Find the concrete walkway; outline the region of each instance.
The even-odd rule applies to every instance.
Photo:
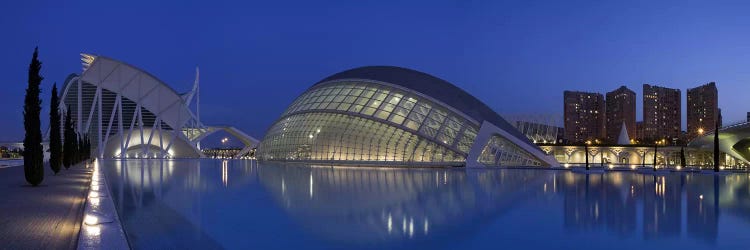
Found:
[[[0,169],[0,249],[76,249],[78,236],[81,225],[83,210],[91,176],[91,169],[80,164],[67,170],[63,168],[56,177],[48,167],[44,167],[45,177],[41,185],[37,187],[30,186],[25,180],[22,166]]]

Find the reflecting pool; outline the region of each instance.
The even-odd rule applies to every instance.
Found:
[[[615,172],[591,175],[552,170],[510,169],[473,170],[457,169],[404,169],[287,165],[238,160],[114,160],[101,162],[102,169],[106,174],[114,202],[131,246],[137,249],[218,249],[222,248],[285,249],[552,249],[747,249],[750,244],[750,174],[719,176],[683,173],[648,175],[631,172]]]

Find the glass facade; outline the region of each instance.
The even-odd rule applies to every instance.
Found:
[[[448,164],[459,163],[463,164],[470,148],[477,135],[478,125],[449,110],[441,105],[406,90],[381,84],[361,81],[340,81],[323,84],[307,91],[293,102],[278,121],[268,132],[259,149],[259,157],[266,159],[340,161],[380,161],[442,163]]]
[[[484,147],[479,157],[478,161],[486,166],[543,166],[542,162],[538,160],[533,156],[510,141],[500,136],[496,135],[491,137],[487,144]]]

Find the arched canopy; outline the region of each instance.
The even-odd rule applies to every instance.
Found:
[[[86,82],[121,95],[126,98],[138,103],[143,107],[158,116],[164,122],[174,129],[180,129],[192,116],[190,111],[179,94],[173,89],[152,75],[144,71],[126,63],[102,56],[95,56],[83,55],[93,58],[80,77],[82,81]]]

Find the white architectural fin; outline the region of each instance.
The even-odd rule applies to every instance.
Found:
[[[617,144],[620,145],[625,145],[630,144],[630,140],[629,136],[627,132],[627,128],[624,122],[623,122],[621,126],[621,131],[618,137]]]

